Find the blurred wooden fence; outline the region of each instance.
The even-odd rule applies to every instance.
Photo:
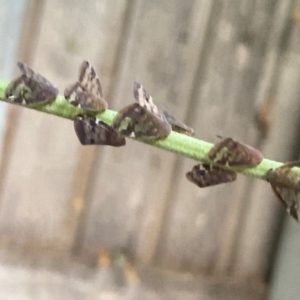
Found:
[[[33,272],[42,281],[35,285],[35,292],[22,293],[32,299],[48,291],[47,281],[56,287],[56,299],[90,299],[97,296],[104,299],[150,299],[262,299],[268,286],[267,275],[270,270],[279,227],[284,214],[267,184],[242,177],[235,183],[202,190],[188,182],[183,175],[196,163],[134,141],[120,149],[105,147],[81,147],[76,139],[71,122],[33,111],[2,104],[1,109],[1,124],[0,245],[2,262],[26,265],[24,272]],[[117,110],[133,101],[132,90],[133,80],[140,81],[162,109],[166,109],[195,129],[197,137],[212,142],[217,141],[216,135],[230,136],[259,148],[270,159],[287,161],[297,154],[299,140],[297,134],[300,117],[299,93],[300,69],[300,27],[296,9],[300,1],[288,0],[228,0],[175,0],[169,1],[147,0],[84,0],[48,0],[8,1],[2,0],[0,16],[2,50],[0,56],[0,73],[3,79],[11,79],[17,59],[26,62],[58,86],[61,91],[77,77],[79,65],[84,60],[90,61],[98,71],[110,108]],[[130,262],[122,273],[117,262],[115,267],[107,267],[108,251],[125,253]],[[41,266],[61,271],[56,279],[41,272]],[[15,278],[22,276],[9,265],[2,273]],[[120,271],[127,279],[125,285],[120,277]],[[3,289],[7,300],[10,291]],[[12,291],[18,285],[10,283]],[[138,274],[131,268],[137,266]]]

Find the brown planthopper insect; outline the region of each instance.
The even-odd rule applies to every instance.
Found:
[[[258,164],[263,160],[263,156],[258,150],[253,148],[250,146],[237,141],[235,141],[231,138],[226,138],[221,141],[213,146],[209,152],[208,156],[210,160],[217,164],[229,166],[234,167],[249,167],[254,166]]]
[[[286,208],[287,212],[295,219],[300,223],[300,181],[299,176],[295,176],[292,171],[291,171],[293,167],[300,167],[300,161],[295,161],[297,162],[292,162],[286,163],[279,167],[275,169],[270,169],[266,176],[267,181],[269,182],[275,194],[278,198],[283,204]]]
[[[105,100],[103,94],[101,85],[98,77],[93,67],[86,60],[80,65],[79,76],[79,80],[65,89],[64,95],[68,102],[74,106],[81,108],[86,111],[95,112],[100,112],[105,110],[108,108],[108,104]]]
[[[79,77],[78,81],[65,89],[65,98],[73,105],[91,113],[101,112],[108,108],[108,104],[104,99],[100,81],[96,74],[96,73],[92,66],[85,60],[80,66]],[[93,115],[84,114],[76,116],[74,120],[74,129],[79,140],[82,145],[108,145],[116,147],[124,146],[126,143],[125,138],[118,132],[114,128],[99,120]]]
[[[137,102],[126,107],[119,111],[114,120],[112,126],[118,131],[124,135],[138,138],[151,139],[158,139],[163,138],[169,135],[171,131],[171,126],[166,119],[165,115],[159,112],[157,107],[154,103],[152,98],[146,91],[140,83],[134,82],[134,96]]]
[[[31,106],[36,105],[44,104],[49,102],[53,100],[57,97],[58,93],[58,89],[53,86],[48,80],[39,74],[35,72],[24,63],[18,62],[17,65],[21,71],[22,75],[10,82],[5,91],[5,98],[14,103]]]
[[[237,176],[235,172],[227,170],[208,164],[198,164],[193,167],[192,170],[186,173],[186,177],[187,179],[201,188],[212,186],[224,183],[228,183],[236,180]]]
[[[164,115],[165,115],[167,121],[168,121],[172,128],[172,130],[186,135],[191,136],[193,137],[195,134],[194,129],[177,120],[177,119],[166,111],[164,111]]]
[[[108,145],[116,147],[124,146],[126,143],[125,138],[118,132],[110,126],[103,122],[97,119],[93,116],[87,115],[79,115],[75,117],[74,124],[74,128],[78,138],[82,145]]]

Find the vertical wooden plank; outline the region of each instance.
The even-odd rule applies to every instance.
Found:
[[[12,77],[16,58],[18,50],[18,41],[20,34],[23,18],[25,7],[25,0],[19,0],[12,2],[8,2],[4,0],[0,0],[1,9],[0,14],[0,22],[1,26],[0,33],[0,38],[2,46],[2,50],[0,56],[0,72],[1,78],[7,80]],[[10,24],[10,26],[7,25]]]
[[[79,207],[71,198],[68,203],[73,177],[73,173],[76,167],[79,147],[71,122],[32,111],[22,109],[19,123],[15,125],[16,135],[11,153],[11,157],[3,183],[3,188],[1,192],[2,207],[1,211],[0,234],[20,240],[48,244],[56,241],[56,247],[68,247],[72,245],[76,219],[79,215],[76,211]],[[119,36],[112,33],[118,33],[122,22],[125,1],[105,2],[79,1],[45,1],[44,13],[34,54],[34,62],[31,66],[45,76],[63,91],[65,86],[77,78],[79,65],[85,58],[97,67],[102,61],[100,77],[104,90],[109,83],[112,70],[111,66],[116,52]],[[94,155],[87,150],[86,155]],[[84,24],[77,21],[85,20]],[[102,59],[107,50],[107,55]],[[67,218],[71,215],[72,220]]]
[[[270,158],[281,161],[290,161],[295,157],[298,146],[298,133],[300,113],[299,96],[299,51],[299,29],[293,24],[291,24],[291,19],[295,6],[293,2],[283,3],[279,6],[273,26],[274,33],[282,27],[282,36],[277,42],[270,45],[269,55],[274,55],[275,51],[281,51],[280,66],[277,70],[278,76],[276,88],[273,92],[275,96],[275,101],[276,105],[272,117],[272,125],[270,131],[270,137],[268,142],[264,148],[264,153]],[[267,271],[270,263],[270,252],[274,250],[270,247],[274,238],[272,235],[277,223],[281,223],[281,219],[283,215],[276,214],[276,210],[280,208],[283,214],[283,209],[279,202],[273,194],[269,186],[265,184],[259,183],[251,196],[248,210],[248,214],[240,236],[238,250],[234,267],[234,272],[240,276],[256,277],[261,276],[263,270]]]
[[[7,80],[12,78],[15,66],[16,59],[18,50],[18,43],[20,36],[24,12],[25,10],[25,0],[19,0],[12,2],[8,2],[4,0],[0,0],[0,5],[1,9],[0,14],[0,39],[1,43],[0,64],[0,74],[1,78]],[[5,126],[7,121],[6,117],[7,113],[7,105],[1,102],[0,107],[0,138],[2,141],[5,131]],[[3,154],[3,148],[2,143],[0,153]]]
[[[299,125],[297,121],[297,112],[295,113],[294,109],[299,107],[297,94],[298,86],[296,79],[298,78],[299,44],[299,24],[295,23],[289,23],[291,31],[289,42],[284,45],[288,51],[281,58],[281,72],[284,71],[285,75],[279,75],[278,78],[286,78],[279,87],[275,103],[279,102],[278,109],[274,110],[272,131],[271,133],[274,140],[272,144],[276,143],[269,151],[276,157],[287,159],[294,157],[294,150],[299,151],[299,144],[295,145],[286,137],[287,133],[291,140],[297,143],[298,139],[298,131]],[[299,262],[298,258],[299,252],[299,224],[289,217],[284,212],[280,217],[286,219],[282,227],[276,259],[272,263],[272,269],[269,299],[273,300],[282,299],[282,297],[293,299],[298,297],[299,293]],[[281,10],[281,16],[286,26],[291,15],[296,16],[299,11],[300,1],[295,1],[292,6],[285,10]],[[272,200],[278,201],[273,195]],[[279,142],[281,146],[278,150],[275,148],[279,146]],[[291,109],[290,114],[287,105]],[[249,254],[251,255],[253,250],[251,249]],[[281,110],[284,109],[283,116]],[[300,157],[298,152],[297,158]],[[278,99],[278,95],[282,96]],[[287,102],[287,94],[289,100]],[[280,206],[281,211],[283,206]]]
[[[274,300],[279,300],[284,298],[289,299],[296,299],[299,295],[299,280],[298,282],[300,268],[299,263],[298,255],[300,250],[299,229],[299,224],[292,219],[290,217],[284,225],[276,260],[274,261],[271,284],[270,283],[269,298],[267,299]]]
[[[122,151],[107,149],[102,153],[94,180],[94,186],[90,193],[91,204],[84,234],[84,249],[97,252],[101,248],[124,247],[141,262],[146,263],[150,262],[154,254],[164,214],[164,210],[172,180],[172,170],[176,157],[172,154],[153,149],[136,142],[128,141],[128,145]],[[139,1],[132,7],[128,26],[130,27],[120,65],[115,87],[114,102],[120,108],[134,101],[132,94],[132,85],[134,80],[141,81],[159,107],[166,109],[183,120],[189,105],[190,93],[208,19],[210,15],[211,1],[190,1],[178,1],[167,2],[155,1]]]
[[[194,121],[194,126],[200,137],[213,142],[217,141],[216,135],[232,137],[255,146],[256,136],[256,130],[253,123],[255,111],[254,100],[263,58],[266,48],[265,40],[269,33],[268,29],[273,15],[272,5],[277,1],[265,1],[256,2],[238,1],[223,2],[216,4],[213,9],[204,50],[201,59],[192,97],[193,101],[190,107],[189,115]],[[205,189],[200,189],[185,180],[184,175],[194,164],[186,162],[179,164],[175,174],[181,174],[174,182],[174,191],[160,240],[160,246],[156,254],[157,263],[169,268],[196,272],[217,272],[217,274],[227,273],[234,252],[235,236],[239,229],[242,214],[247,203],[247,195],[249,181],[244,178],[238,178],[237,182],[223,186]]]

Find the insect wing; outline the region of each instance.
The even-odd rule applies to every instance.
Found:
[[[267,174],[266,177],[269,182],[274,184],[278,184],[282,186],[284,186],[295,189],[300,190],[300,180],[299,176],[295,176],[295,175],[292,171],[293,166],[294,167],[298,167],[300,166],[300,162],[298,161],[294,161],[296,162],[291,162],[285,163],[279,167],[275,169],[270,169]]]
[[[300,216],[300,209],[299,205],[300,199],[300,191],[295,189],[289,188],[288,187],[270,183],[273,190],[275,194],[283,205],[285,206],[287,211],[296,221],[300,222],[299,218]]]
[[[108,104],[104,98],[100,81],[93,67],[85,60],[81,65],[79,73],[79,80],[65,89],[64,95],[68,102],[74,106],[79,107],[87,111],[93,111],[98,112],[103,111],[108,108]]]
[[[133,104],[128,106],[119,111],[114,120],[112,126],[118,131],[124,135],[133,137],[137,138],[156,139],[163,138],[169,135],[171,131],[171,127],[169,123],[165,122],[160,118],[150,112],[145,108],[136,103]]]
[[[58,89],[53,86],[48,80],[39,74],[35,72],[25,64],[18,62],[18,66],[23,74],[11,82],[6,89],[5,93],[5,97],[10,101],[16,103],[24,105],[35,105],[47,103],[53,100],[57,97],[58,93]]]
[[[5,91],[5,98],[9,101],[14,103],[26,105],[26,103],[25,99],[30,97],[32,96],[32,92],[28,86],[27,87],[22,77],[18,77],[10,82],[6,88]]]
[[[157,107],[154,103],[152,97],[148,94],[141,84],[135,82],[133,92],[134,92],[134,96],[137,102],[126,107],[119,111],[113,122],[113,127],[124,135],[139,138],[152,139],[156,139],[163,138],[169,135],[171,131],[171,126],[166,119],[164,115],[159,112]]]
[[[152,98],[151,95],[149,95],[140,83],[136,82],[134,82],[134,86],[133,90],[134,96],[138,104],[139,102],[140,106],[144,107],[153,114],[160,115],[157,107],[154,103]],[[161,117],[163,118],[162,114]]]
[[[268,182],[270,182],[272,188],[274,192],[277,197],[283,204],[286,208],[288,213],[295,219],[300,223],[300,181],[298,176],[291,172],[292,168],[300,165],[300,161],[294,162],[286,163],[279,167],[278,168],[269,170],[266,177]]]
[[[124,137],[110,126],[92,116],[84,115],[80,115],[75,118],[74,123],[74,128],[76,133],[79,140],[82,145],[108,145],[116,147],[125,146],[126,142]]]
[[[210,160],[217,164],[230,166],[233,167],[248,167],[253,166],[258,164],[263,160],[263,156],[258,150],[251,147],[245,144],[235,141],[231,138],[226,138],[221,141],[213,146],[209,152],[208,156]]]
[[[167,112],[165,111],[164,110],[164,114],[165,116],[167,121],[168,121],[172,128],[172,130],[186,135],[194,137],[195,133],[193,129],[194,128],[189,127],[183,123],[179,121],[173,116]]]
[[[134,82],[134,86],[133,93],[134,91],[134,96],[137,102],[140,106],[145,108],[148,111],[157,117],[157,118],[162,120],[162,122],[167,123],[169,123],[168,122],[164,114],[159,111],[157,107],[154,103],[152,98],[151,95],[149,95],[140,83],[136,82]]]
[[[207,164],[198,164],[198,165],[193,166],[192,171],[186,173],[186,177],[187,179],[201,188],[212,186],[224,183],[228,183],[236,180],[237,176],[235,172],[227,170],[222,169],[216,166],[214,166]]]

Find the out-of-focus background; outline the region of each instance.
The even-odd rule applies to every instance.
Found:
[[[76,139],[72,122],[38,112],[1,103],[0,110],[0,299],[189,299],[298,299],[300,292],[300,226],[288,217],[266,182],[240,177],[235,183],[200,190],[185,179],[185,174],[196,162],[129,140],[126,147],[115,149],[111,147],[82,147]],[[132,87],[134,79],[142,83],[161,109],[165,109],[194,128],[197,137],[215,143],[218,135],[232,137],[260,149],[267,158],[282,161],[297,159],[299,153],[300,91],[300,0],[184,0],[161,1],[157,0],[0,0],[0,79],[10,80],[18,74],[15,63],[19,60],[28,64],[59,87],[61,94],[67,85],[75,81],[81,61],[87,60],[96,68],[111,109],[117,110],[133,102]]]

